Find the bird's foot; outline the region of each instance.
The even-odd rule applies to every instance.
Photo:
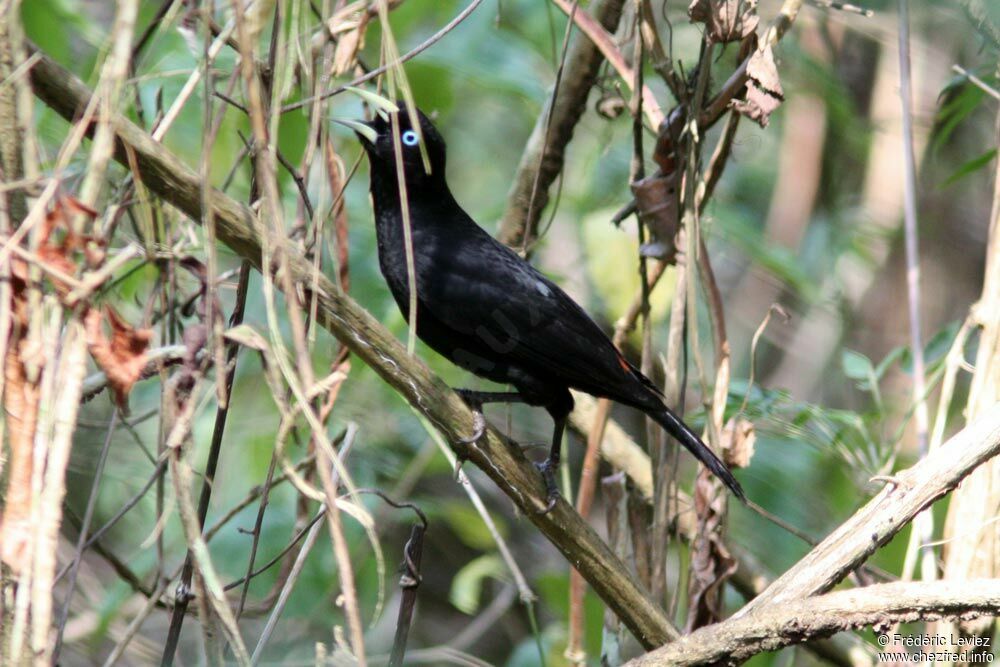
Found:
[[[483,403],[476,393],[468,390],[461,389],[457,389],[456,392],[473,412],[473,434],[466,438],[458,438],[459,444],[469,445],[477,442],[484,436],[486,429],[486,422],[482,407]]]
[[[545,484],[547,505],[541,510],[537,513],[544,515],[552,511],[561,495],[556,482],[555,473],[558,466],[558,462],[548,458],[545,461],[534,464],[541,474]]]

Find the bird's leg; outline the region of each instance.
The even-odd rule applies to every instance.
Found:
[[[555,420],[552,443],[548,457],[543,462],[534,464],[541,473],[546,487],[547,506],[539,513],[546,514],[554,508],[560,494],[556,481],[555,474],[559,467],[562,439],[567,417],[564,416]]]
[[[458,388],[456,392],[470,408],[473,412],[474,416],[473,426],[474,430],[473,435],[468,438],[459,439],[460,444],[472,444],[476,442],[484,435],[486,427],[486,421],[481,407],[487,403],[517,403],[526,401],[519,392],[489,392]]]

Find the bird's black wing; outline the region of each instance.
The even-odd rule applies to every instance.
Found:
[[[441,244],[425,243],[418,264],[418,332],[421,307],[452,342],[473,341],[478,354],[488,356],[499,365],[513,366],[540,380],[576,388],[593,395],[602,396],[642,409],[696,456],[741,499],[746,499],[741,487],[726,466],[677,415],[666,406],[655,386],[623,357],[592,319],[560,288],[511,251],[484,232],[473,234],[458,233]]]
[[[627,402],[635,402],[637,373],[615,348],[604,332],[562,289],[509,249],[477,227],[449,238],[419,260],[418,294],[420,309],[424,309],[457,336],[471,338],[497,360],[595,395],[608,396]]]

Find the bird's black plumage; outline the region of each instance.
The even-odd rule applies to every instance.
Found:
[[[380,268],[403,314],[409,316],[410,297],[402,211],[397,165],[402,163],[409,213],[417,294],[416,333],[429,346],[453,362],[484,378],[516,387],[517,393],[463,392],[473,405],[491,400],[518,400],[546,408],[556,422],[550,457],[541,467],[551,494],[555,492],[553,470],[558,460],[562,431],[573,404],[570,388],[632,406],[649,415],[690,451],[742,499],[743,490],[727,468],[685,423],[666,407],[656,386],[620,354],[606,335],[578,304],[535,268],[480,227],[453,198],[445,179],[445,142],[426,116],[419,112],[419,133],[412,128],[406,111],[395,114],[401,153],[397,158],[390,121],[380,117],[366,124],[373,132],[359,133],[371,163],[371,193],[374,208]],[[430,164],[429,174],[425,168],[424,154]]]

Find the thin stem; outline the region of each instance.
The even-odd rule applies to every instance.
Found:
[[[552,94],[547,105],[545,131],[529,198],[526,217],[526,222],[533,220],[543,164],[546,156],[552,130],[554,114],[564,70],[575,15],[578,8],[578,0],[574,0],[564,34],[559,62],[557,70]],[[534,243],[527,223],[521,241],[521,248],[522,254],[527,254],[528,248]]]
[[[64,631],[70,610],[70,603],[74,593],[80,564],[82,560],[83,551],[86,547],[88,534],[100,488],[100,484],[118,417],[116,409],[112,414],[109,421],[105,439],[95,468],[93,480],[77,542],[76,555],[72,563],[66,594],[58,622],[56,634],[56,641],[52,656],[52,663],[57,664],[63,642]]]
[[[297,102],[282,107],[279,113],[283,114],[306,106],[318,99],[326,99],[367,82],[387,72],[390,68],[398,66],[413,58],[432,46],[453,30],[469,16],[484,0],[472,0],[468,6],[453,19],[430,37],[412,50],[392,61],[385,63],[348,83],[328,92],[318,96],[308,97]]]
[[[907,293],[909,306],[909,330],[913,362],[913,396],[916,407],[914,415],[918,446],[921,457],[927,453],[928,437],[928,416],[927,412],[925,366],[921,328],[920,302],[918,228],[916,204],[916,163],[913,144],[912,93],[909,34],[908,0],[898,0],[899,25],[900,91],[902,107],[902,119],[904,163],[904,231],[905,241]]]

